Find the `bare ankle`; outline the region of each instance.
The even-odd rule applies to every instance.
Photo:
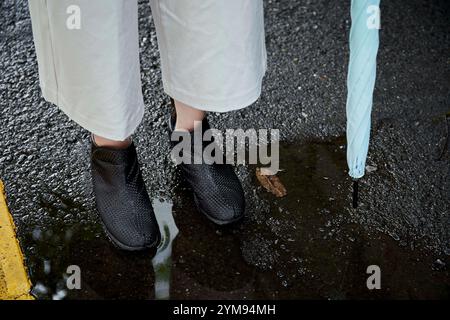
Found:
[[[177,117],[176,118],[175,130],[179,130],[192,131],[194,127],[196,121],[202,121],[206,115],[205,111],[200,110],[189,106],[181,102],[175,100],[175,105]]]
[[[96,135],[93,134],[92,137],[93,141],[96,145],[100,147],[104,147],[116,149],[126,149],[131,143],[131,138],[128,138],[125,140],[120,141],[112,140]]]

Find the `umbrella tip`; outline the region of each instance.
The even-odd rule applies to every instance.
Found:
[[[354,180],[353,183],[353,193],[352,200],[353,208],[355,208],[355,210],[358,206],[358,180]]]

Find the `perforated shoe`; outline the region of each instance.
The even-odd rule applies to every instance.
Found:
[[[245,209],[245,198],[242,186],[232,166],[224,163],[220,164],[216,163],[210,164],[205,163],[204,158],[200,164],[195,164],[193,160],[194,154],[194,131],[200,129],[196,129],[192,132],[184,132],[185,135],[190,135],[191,139],[191,163],[180,163],[179,166],[187,183],[193,191],[194,200],[199,211],[216,224],[221,225],[225,225],[233,223],[243,218]],[[179,141],[172,141],[172,136],[175,126],[175,118],[173,114],[169,120],[169,128],[171,144],[173,148]],[[202,123],[202,137],[204,132],[210,128],[206,117]],[[202,143],[202,151],[206,144],[212,143],[211,142]]]
[[[91,160],[91,171],[97,208],[107,234],[113,243],[121,249],[131,251],[137,251],[156,247],[159,243],[161,236],[152,206],[142,176],[138,161],[135,147],[133,143],[125,149],[113,149],[97,146],[92,139]]]

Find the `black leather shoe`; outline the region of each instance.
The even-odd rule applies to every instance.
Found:
[[[124,250],[135,251],[153,248],[158,245],[161,237],[157,222],[140,170],[135,147],[133,143],[126,149],[112,149],[98,146],[92,140],[91,167],[96,205],[107,234],[115,245]]]
[[[194,132],[186,132],[182,134],[191,135],[191,164],[181,163],[178,165],[181,167],[183,176],[193,191],[194,196],[194,200],[199,211],[203,214],[210,220],[219,225],[226,225],[237,221],[243,218],[245,209],[245,198],[242,186],[232,166],[228,164],[207,164],[203,160],[201,164],[194,164],[193,160],[194,154],[193,148],[194,142]],[[172,115],[169,120],[169,127],[171,144],[173,148],[178,142],[171,139],[175,126],[175,117]],[[206,118],[202,121],[202,131],[204,132],[210,128]],[[202,149],[207,145],[212,142],[203,142]]]

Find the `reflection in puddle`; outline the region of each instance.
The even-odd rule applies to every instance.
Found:
[[[244,222],[233,228],[217,228],[196,211],[191,192],[180,187],[164,198],[173,201],[153,201],[163,240],[155,255],[123,252],[112,246],[106,238],[98,222],[86,221],[67,223],[63,219],[47,224],[25,228],[19,231],[36,297],[43,299],[264,299],[324,298],[335,299],[368,298],[439,298],[448,297],[449,290],[448,259],[433,253],[401,246],[389,236],[352,222],[346,213],[349,202],[349,181],[345,172],[346,164],[342,138],[333,141],[304,144],[284,144],[280,146],[281,179],[287,190],[287,197],[276,198],[261,187],[254,175],[255,167],[239,168],[247,196],[248,211]],[[366,268],[371,264],[379,265],[382,271],[382,290],[368,291],[366,285]],[[68,265],[78,265],[82,271],[81,290],[66,290],[66,275]],[[53,215],[65,216],[64,210],[75,210],[78,216],[94,216],[93,212],[82,212],[79,207],[61,206],[56,203],[46,202],[43,208]],[[435,261],[440,261],[439,268],[434,268]]]
[[[172,248],[172,244],[179,231],[172,215],[172,203],[167,201],[153,200],[153,206],[160,230],[162,236],[160,245],[155,256],[152,260],[152,262],[155,274],[155,299],[170,299],[170,293],[171,261]]]
[[[72,299],[114,299],[123,298],[128,299],[138,297],[150,299],[170,299],[170,284],[172,244],[178,233],[178,229],[172,215],[172,203],[168,201],[154,200],[153,204],[157,220],[161,231],[162,240],[155,255],[151,252],[141,253],[132,253],[120,251],[106,240],[99,225],[91,224],[55,225],[45,231],[38,228],[33,229],[26,238],[26,242],[32,241],[32,246],[27,248],[28,253],[33,251],[33,255],[27,254],[27,260],[30,267],[31,275],[34,284],[32,292],[37,298],[59,300],[67,298]],[[66,285],[67,276],[66,270],[69,265],[79,265],[82,273],[82,290],[67,290]]]

